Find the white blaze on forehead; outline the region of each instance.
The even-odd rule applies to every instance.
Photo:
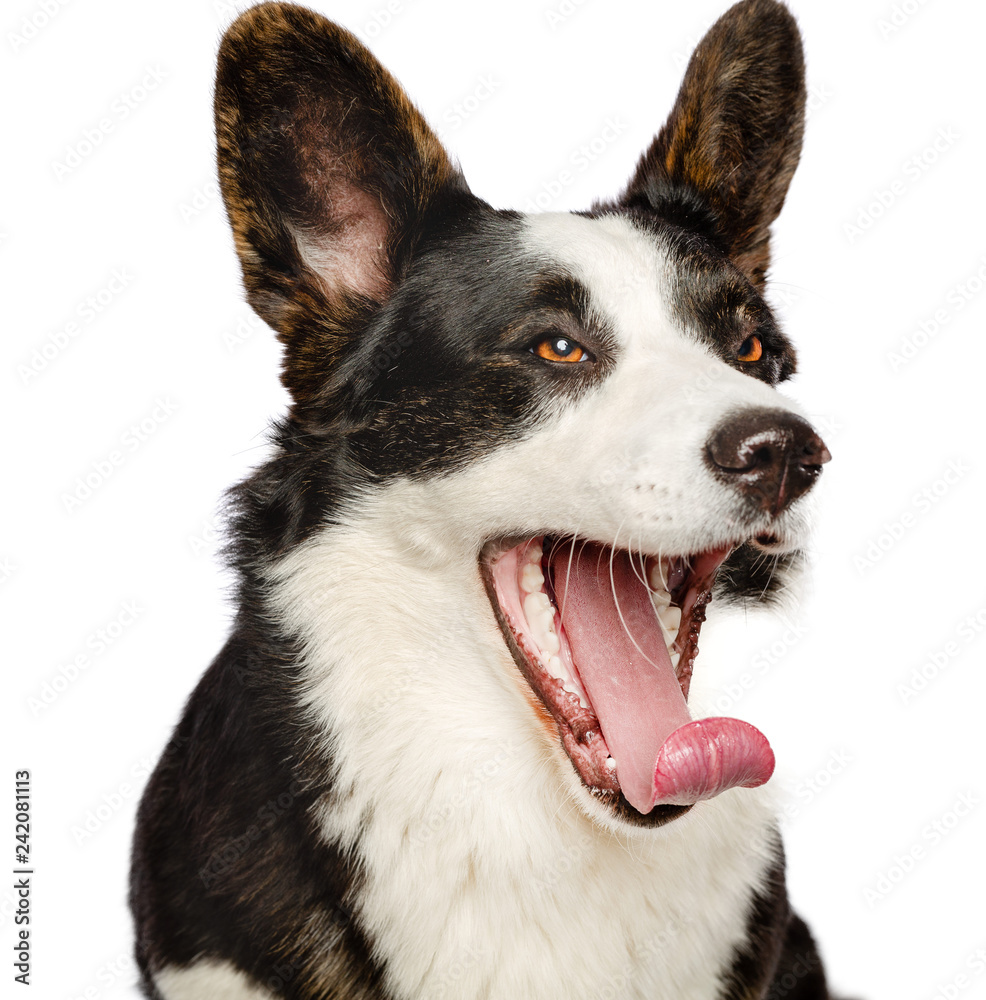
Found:
[[[653,237],[639,230],[628,219],[615,215],[591,219],[566,213],[549,213],[525,218],[527,245],[536,255],[562,268],[583,284],[588,292],[594,311],[612,326],[622,343],[660,333],[668,334],[674,326],[667,311],[665,294],[669,283],[667,254]]]

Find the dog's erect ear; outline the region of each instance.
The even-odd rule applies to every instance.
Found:
[[[288,4],[266,3],[248,10],[229,27],[219,50],[215,100],[219,176],[251,305],[278,333],[286,347],[283,379],[299,403],[311,398],[322,384],[333,359],[400,279],[413,243],[413,234],[429,207],[444,196],[468,190],[440,143],[399,85],[355,37],[312,11]]]
[[[769,227],[781,209],[800,154],[804,121],[805,96],[804,63],[800,36],[795,21],[785,6],[772,0],[744,0],[728,10],[710,29],[692,56],[671,115],[642,159],[620,203],[624,207],[653,211],[675,223],[699,229],[711,238],[757,286],[762,285],[769,260]]]

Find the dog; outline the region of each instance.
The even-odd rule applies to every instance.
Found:
[[[765,784],[775,764],[768,740],[747,722],[703,715],[698,637],[709,602],[753,605],[777,599],[806,547],[806,495],[831,455],[809,421],[775,388],[795,371],[795,352],[764,299],[770,233],[800,156],[806,95],[801,40],[792,15],[775,0],[741,0],[713,25],[692,55],[673,109],[621,194],[578,213],[497,211],[477,196],[400,86],[353,35],[304,7],[266,2],[240,15],[219,48],[215,101],[219,177],[250,304],[281,340],[290,411],[274,428],[272,456],[229,495],[229,556],[238,574],[238,608],[229,641],[199,683],[142,797],[134,844],[131,897],[143,991],[156,998],[349,998],[353,1000],[645,998],[653,1000],[823,1000],[829,996],[816,944],[786,898],[782,846]]]

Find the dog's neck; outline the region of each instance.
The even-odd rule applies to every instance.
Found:
[[[776,861],[776,840],[768,800],[758,789],[727,792],[659,830],[614,832],[603,809],[592,818],[582,803],[579,780],[551,730],[533,706],[492,617],[474,556],[464,559],[464,543],[451,524],[437,534],[430,516],[410,517],[407,501],[414,487],[393,490],[393,514],[403,503],[404,519],[388,519],[382,505],[358,522],[325,528],[279,564],[270,595],[278,618],[301,640],[306,708],[325,738],[323,749],[333,788],[319,815],[323,837],[357,856],[363,879],[357,916],[382,955],[397,995],[567,998],[602,995],[619,983],[627,996],[694,998],[713,996],[741,941],[754,894]]]

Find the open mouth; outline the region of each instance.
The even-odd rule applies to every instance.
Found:
[[[588,791],[634,823],[658,824],[678,816],[696,802],[733,787],[755,787],[769,780],[775,759],[766,738],[753,726],[732,718],[691,719],[687,698],[702,625],[717,570],[732,549],[732,545],[686,556],[653,557],[570,538],[537,537],[489,544],[480,560],[487,589],[505,639],[526,681],[552,718],[566,751]]]

